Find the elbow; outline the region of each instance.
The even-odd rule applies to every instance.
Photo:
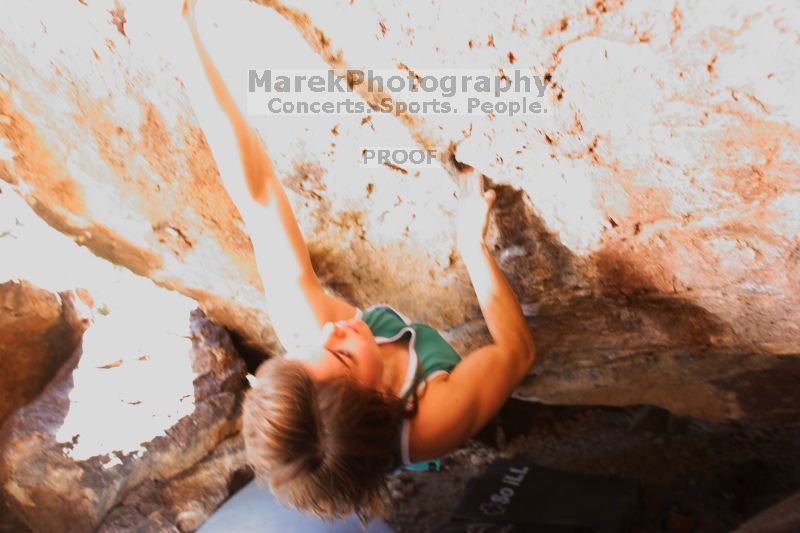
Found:
[[[509,357],[509,361],[512,361],[514,372],[519,380],[522,380],[529,372],[536,358],[536,348],[531,338],[530,342],[518,342],[505,347],[505,351]]]
[[[528,353],[528,359],[527,366],[529,372],[531,368],[532,368],[536,360],[537,354],[537,350],[535,344],[532,343]]]
[[[524,340],[521,342],[517,352],[523,374],[526,375],[532,367],[536,359],[537,351],[535,344],[531,335],[526,335]]]
[[[535,346],[531,345],[530,347],[526,347],[521,354],[520,359],[522,363],[523,374],[526,375],[529,373],[536,359],[536,350]]]
[[[507,339],[503,343],[495,341],[495,345],[499,347],[506,355],[510,370],[521,380],[528,374],[536,359],[537,355],[537,349],[532,335],[529,330],[525,329],[520,331],[515,335]]]

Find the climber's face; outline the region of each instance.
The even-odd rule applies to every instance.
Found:
[[[363,320],[352,319],[335,323],[328,322],[323,326],[321,340],[322,352],[306,363],[313,378],[318,381],[324,381],[340,376],[347,376],[359,381],[362,385],[376,390],[381,386],[383,374],[383,359],[377,343],[368,326]]]

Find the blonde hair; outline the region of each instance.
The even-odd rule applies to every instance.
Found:
[[[341,377],[322,382],[315,382],[301,363],[281,357],[274,357],[261,365],[256,374],[257,384],[247,392],[243,405],[243,432],[247,457],[259,481],[267,484],[280,503],[325,519],[341,518],[355,512],[364,524],[380,512],[388,473],[395,464],[395,444],[401,419],[415,415],[416,401],[411,409],[399,398],[363,387],[349,377]]]

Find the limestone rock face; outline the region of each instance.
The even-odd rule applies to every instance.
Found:
[[[25,281],[12,280],[0,284],[0,364],[3,370],[0,375],[0,425],[13,410],[24,405],[39,393],[78,346],[81,336],[88,325],[92,315],[87,304],[90,300],[88,293],[68,291],[57,294],[38,288]]]
[[[484,171],[499,194],[489,241],[518,296],[538,342],[539,361],[516,395],[551,403],[656,404],[676,412],[708,418],[797,419],[800,366],[799,182],[800,105],[793,95],[800,73],[793,50],[798,36],[796,2],[784,0],[748,5],[673,3],[590,2],[495,5],[462,2],[456,14],[445,3],[265,1],[261,4],[200,2],[200,25],[232,91],[243,107],[247,67],[361,68],[370,66],[435,75],[435,68],[529,69],[547,79],[547,116],[409,115],[252,117],[291,199],[320,277],[330,290],[360,307],[384,301],[445,332],[462,353],[489,339],[469,281],[453,242],[454,184],[444,169],[419,171],[359,166],[358,155],[367,146],[420,146],[444,153],[455,144],[458,158]],[[45,12],[21,2],[18,15],[0,24],[0,140],[0,178],[14,185],[43,219],[99,255],[198,300],[211,318],[236,332],[247,345],[271,354],[281,351],[262,306],[264,297],[244,227],[217,178],[215,165],[172,68],[190,53],[178,16],[153,2],[107,2],[69,3]],[[363,99],[376,96],[357,86]]]
[[[124,313],[99,318],[84,334],[82,345],[38,398],[15,412],[6,422],[0,434],[0,486],[12,511],[34,531],[94,531],[110,509],[143,483],[161,483],[189,469],[217,448],[220,443],[238,431],[238,407],[245,384],[243,361],[236,354],[226,333],[197,310],[192,313],[190,322],[180,327],[180,317],[165,320],[155,311],[131,321]]]
[[[252,472],[246,464],[243,440],[239,434],[220,443],[212,453],[190,469],[165,482],[151,480],[143,483],[128,494],[122,502],[108,513],[98,531],[110,533],[121,531],[154,532],[176,531],[185,532],[197,530],[227,498],[252,478]]]

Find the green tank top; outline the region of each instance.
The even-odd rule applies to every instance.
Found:
[[[421,323],[413,323],[404,315],[387,304],[376,304],[362,311],[358,309],[355,318],[363,320],[369,327],[378,345],[393,342],[404,336],[409,335],[409,362],[404,382],[400,391],[401,398],[410,399],[415,388],[444,373],[449,373],[461,360],[460,356],[435,329]],[[413,464],[409,457],[409,438],[410,424],[408,420],[404,420],[399,431],[399,438],[396,446],[397,466],[405,465],[419,470],[420,464]]]

